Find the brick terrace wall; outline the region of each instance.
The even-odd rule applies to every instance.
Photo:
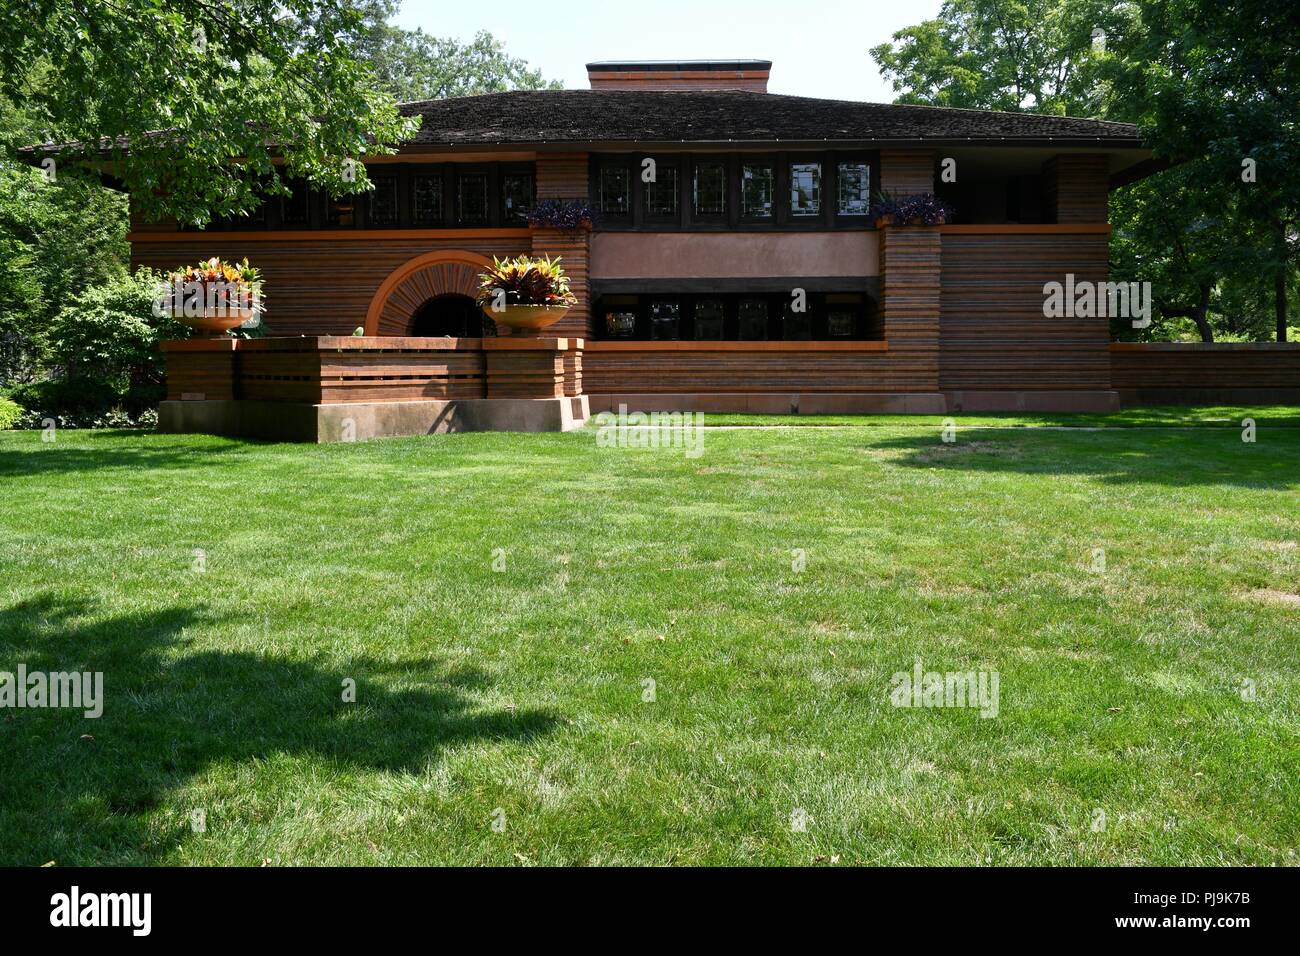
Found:
[[[1112,384],[1125,404],[1174,404],[1250,402],[1300,404],[1300,343],[1112,343],[1109,347]]]
[[[1064,282],[1068,272],[1078,280],[1105,281],[1108,275],[1108,236],[1103,227],[1090,232],[1062,232],[1053,226],[1015,227],[942,226],[942,279],[939,383],[944,392],[969,389],[1022,390],[1102,390],[1110,388],[1110,326],[1108,318],[1048,318],[1043,315],[1044,282]]]

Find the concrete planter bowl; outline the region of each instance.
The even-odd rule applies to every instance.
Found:
[[[197,316],[177,316],[178,321],[196,330],[216,334],[222,334],[245,323],[254,317],[256,310],[252,308],[242,308],[228,307],[224,309],[206,309]]]
[[[489,316],[495,323],[514,329],[536,331],[550,326],[564,317],[571,307],[567,305],[559,306],[515,304],[508,304],[503,312],[490,311]]]

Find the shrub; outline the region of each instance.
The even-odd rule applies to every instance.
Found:
[[[0,430],[4,430],[12,428],[16,425],[23,415],[23,408],[13,401],[8,399],[0,398]]]
[[[45,414],[38,412],[24,411],[13,427],[17,429],[26,429],[37,430],[44,429],[49,421],[53,422],[58,429],[99,428],[156,428],[158,420],[157,411],[153,409],[146,409],[133,418],[119,408],[106,411],[88,414]]]
[[[14,388],[13,399],[29,411],[43,415],[93,418],[118,408],[133,419],[164,397],[164,363],[158,344],[163,339],[188,337],[190,329],[170,318],[155,316],[153,307],[162,277],[149,270],[140,270],[134,275],[96,285],[77,297],[59,313],[48,332],[48,362],[52,375],[48,379]]]

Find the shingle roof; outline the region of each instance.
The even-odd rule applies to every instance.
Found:
[[[1138,129],[1129,124],[1057,116],[834,100],[742,91],[560,90],[556,91],[518,91],[402,104],[403,114],[423,116],[423,125],[411,143],[432,145],[580,143],[777,142],[848,141],[857,143],[930,141],[1099,143],[1115,146],[1138,146]]]

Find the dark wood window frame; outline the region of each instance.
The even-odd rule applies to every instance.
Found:
[[[650,226],[665,228],[680,228],[689,216],[689,192],[687,184],[688,176],[682,174],[689,166],[687,154],[647,154],[633,164],[632,190],[633,194],[633,218]],[[647,206],[649,187],[663,185],[661,174],[667,170],[673,170],[675,178],[676,208],[671,214],[650,214]],[[654,160],[655,180],[653,184],[645,182],[643,161],[646,157]]]
[[[838,214],[838,165],[842,162],[864,162],[868,167],[869,189],[874,195],[879,179],[879,154],[873,151],[817,150],[803,151],[708,153],[623,153],[591,154],[589,170],[589,202],[598,208],[601,168],[614,167],[628,170],[630,193],[629,214],[621,216],[597,212],[596,231],[796,231],[862,230],[874,228],[868,216]],[[652,157],[661,168],[664,163],[675,164],[678,170],[679,201],[677,215],[651,217],[646,214],[644,184],[641,180],[641,161]],[[727,168],[726,214],[698,216],[694,212],[693,190],[696,165],[705,162],[723,162]],[[771,165],[774,176],[774,215],[770,217],[744,217],[742,205],[742,169],[747,164]],[[790,207],[790,164],[802,162],[821,163],[821,210],[816,216],[793,216]]]
[[[330,225],[328,213],[331,199],[324,191],[309,188],[301,199],[305,204],[305,218],[301,221],[287,222],[284,213],[287,197],[272,196],[264,200],[258,216],[244,220],[223,220],[209,225],[208,231],[333,231],[395,229],[522,228],[525,224],[506,215],[504,207],[504,176],[523,175],[532,179],[533,200],[536,201],[536,168],[533,162],[455,164],[408,163],[373,164],[368,171],[372,177],[394,177],[397,185],[397,222],[380,224],[371,222],[371,191],[349,197],[355,206],[352,225]],[[463,223],[459,222],[458,195],[458,177],[464,173],[478,173],[487,175],[487,215],[480,221]],[[442,215],[436,223],[418,224],[414,220],[415,182],[416,176],[430,176],[440,179],[442,186]],[[291,188],[302,189],[301,182],[290,182]]]
[[[684,283],[681,290],[646,293],[605,293],[596,295],[594,312],[598,317],[594,338],[599,340],[662,341],[666,338],[687,341],[883,341],[883,328],[876,299],[869,293],[845,293],[809,292],[807,318],[795,324],[807,326],[807,334],[792,335],[786,324],[786,307],[790,301],[786,292],[717,290],[705,287],[705,282],[690,288]],[[721,339],[701,338],[696,334],[695,315],[698,304],[710,300],[717,300],[723,308]],[[762,302],[765,312],[762,335],[742,336],[740,308],[745,301]],[[665,336],[666,326],[656,329],[653,317],[655,303],[677,302],[681,311],[671,334]],[[605,326],[604,317],[610,311],[631,313],[636,317],[631,334],[611,335]],[[849,313],[852,317],[852,332],[845,336],[831,336],[829,328],[830,312]]]
[[[630,226],[633,222],[636,210],[633,183],[636,173],[632,168],[632,158],[628,155],[604,156],[592,162],[589,175],[590,187],[590,202],[598,217],[603,222],[612,223],[622,223]],[[604,169],[620,169],[627,175],[627,191],[626,212],[621,214],[600,210],[602,181],[602,173]]]

